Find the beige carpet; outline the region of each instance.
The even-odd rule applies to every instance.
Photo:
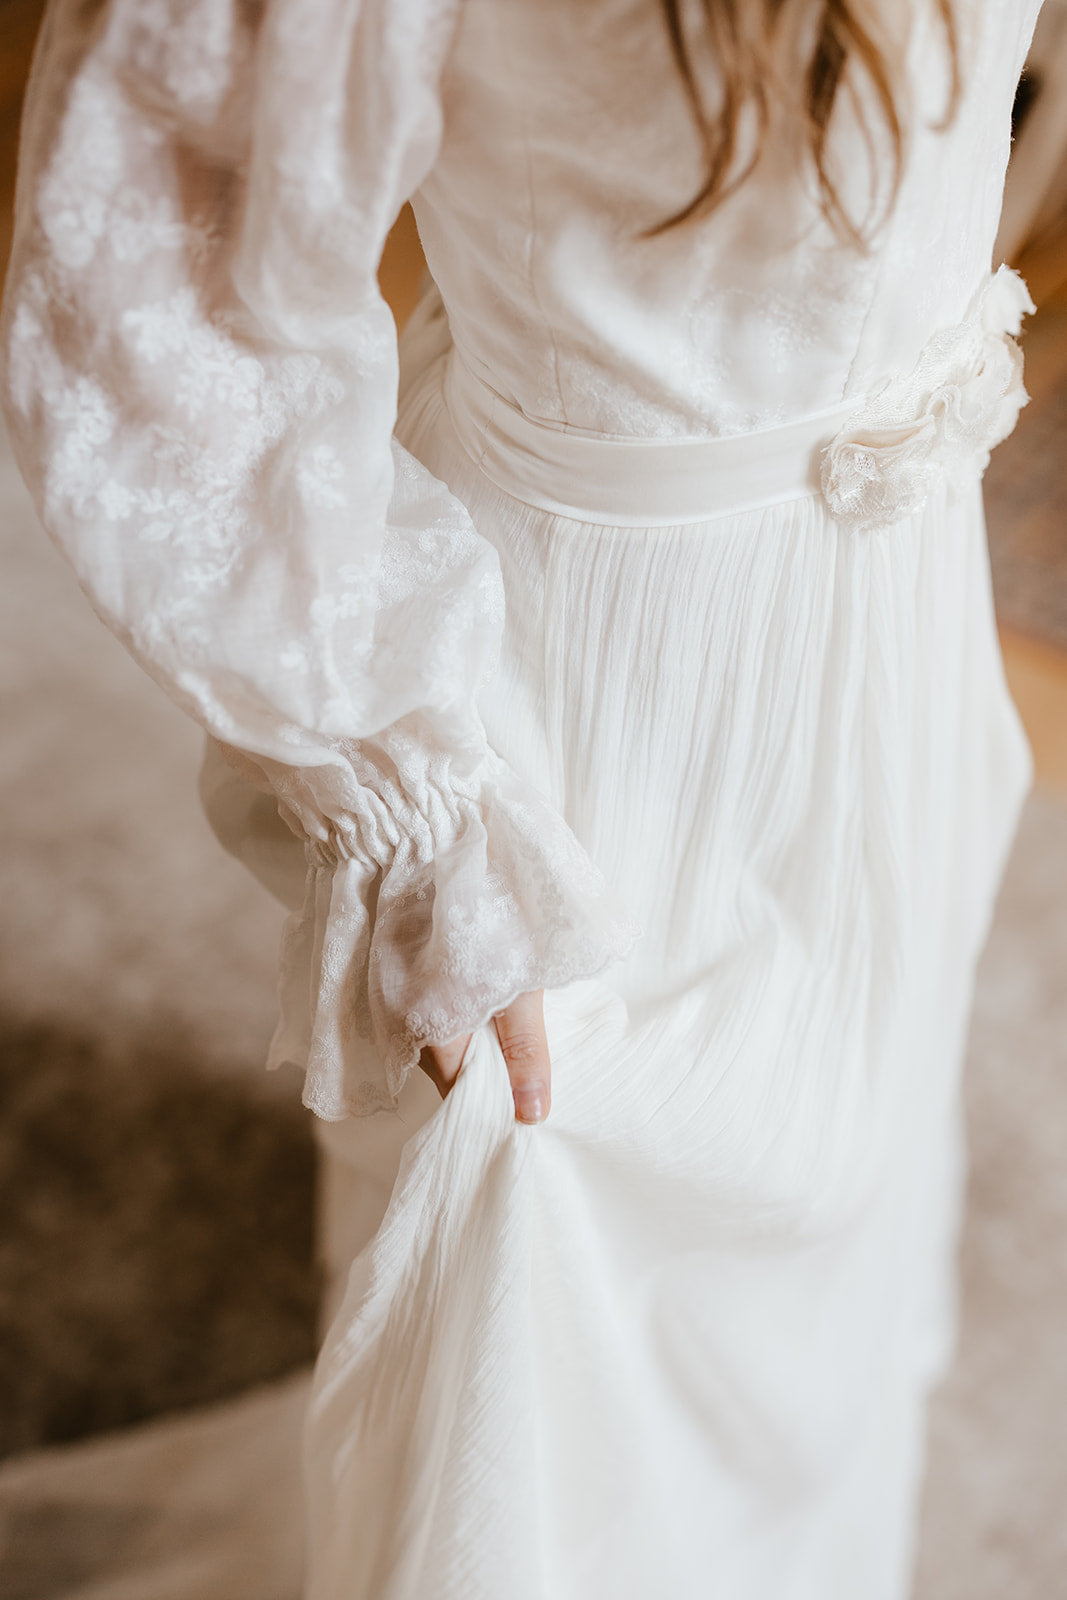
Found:
[[[311,1258],[312,1162],[295,1079],[267,1077],[259,1068],[272,1021],[277,909],[213,844],[193,795],[199,738],[104,632],[36,526],[10,463],[0,454],[0,525],[6,582],[0,592],[2,825],[5,846],[0,872],[0,1411],[0,1451],[17,1452],[235,1393],[299,1367],[312,1353],[315,1287]],[[1054,1600],[1067,1591],[1067,1160],[1067,807],[1039,794],[1027,811],[981,976],[969,1077],[973,1163],[960,1360],[935,1409],[918,1600]],[[291,1461],[265,1461],[250,1439],[295,1437],[300,1377],[222,1410],[206,1429],[181,1415],[132,1436],[43,1457],[13,1457],[0,1478],[0,1591],[11,1600],[122,1600],[112,1564],[125,1550],[162,1550],[158,1592],[169,1596],[166,1539],[201,1540],[192,1582],[200,1600],[286,1600],[296,1555],[280,1509],[295,1495]],[[162,1493],[148,1466],[177,1450],[189,1469],[167,1510],[122,1490],[108,1508],[80,1503],[74,1485],[91,1481],[106,1457],[124,1483]],[[211,1552],[227,1518],[242,1518],[272,1581],[239,1582]],[[193,1490],[200,1450],[234,1463],[235,1500],[209,1515]],[[32,1499],[32,1484],[55,1483],[55,1470],[68,1473],[67,1497]],[[253,1500],[278,1511],[257,1521]]]
[[[1059,798],[1036,793],[1028,804],[999,900],[996,922],[980,968],[967,1071],[971,1179],[962,1261],[963,1311],[958,1361],[934,1408],[919,1600],[1056,1600],[1067,1594],[1067,1053],[1067,808]]]

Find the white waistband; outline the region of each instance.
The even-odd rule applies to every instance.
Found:
[[[1023,315],[1034,309],[1023,280],[1004,266],[979,283],[961,323],[931,335],[911,371],[889,378],[872,392],[786,426],[726,437],[654,440],[597,434],[530,417],[495,392],[451,350],[446,365],[443,396],[461,445],[486,476],[512,497],[555,514],[590,523],[629,526],[685,524],[820,494],[836,524],[857,532],[887,527],[922,508],[937,483],[970,481],[983,471],[991,449],[1011,431],[1026,395],[1022,380],[1022,357],[1015,340]]]
[[[485,475],[511,497],[554,514],[590,523],[623,526],[673,525],[705,521],[718,516],[819,494],[821,457],[824,447],[855,409],[855,401],[781,427],[727,437],[651,439],[596,434],[530,418],[472,372],[453,348],[448,355],[444,380],[444,400],[462,447]]]

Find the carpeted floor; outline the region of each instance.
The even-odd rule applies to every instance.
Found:
[[[314,1355],[318,1286],[312,1266],[313,1148],[304,1116],[203,1067],[195,1031],[162,1025],[116,1047],[110,1041],[43,1025],[0,1020],[0,1455],[123,1426],[161,1412],[226,1396],[306,1362]]]
[[[962,1255],[962,1313],[957,1363],[933,1407],[930,1466],[916,1600],[1050,1600],[1067,1592],[1067,1361],[1067,1163],[1064,1159],[1067,1097],[1067,805],[1059,796],[1037,793],[1028,803],[999,899],[995,924],[980,968],[966,1076],[970,1151],[970,1189]]]

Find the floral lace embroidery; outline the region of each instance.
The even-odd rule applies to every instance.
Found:
[[[454,1036],[494,1013],[517,991],[590,975],[626,943],[625,925],[564,821],[491,755],[473,706],[495,662],[504,621],[500,563],[461,503],[396,441],[397,330],[375,282],[382,243],[400,206],[434,164],[442,133],[439,78],[459,16],[458,0],[341,0],[328,26],[296,4],[265,8],[235,0],[111,0],[105,8],[53,0],[29,98],[5,329],[5,396],[13,443],[43,519],[105,618],[156,680],[218,740],[247,779],[271,793],[308,854],[306,903],[286,929],[282,965],[283,1014],[272,1056],[308,1067],[306,1102],[328,1118],[389,1107],[422,1042]]]
[[[840,524],[859,532],[882,528],[920,509],[938,482],[962,483],[988,463],[990,450],[1010,433],[1027,398],[1022,380],[1022,354],[1015,340],[1023,315],[1035,309],[1022,278],[1005,266],[983,285],[962,323],[931,338],[912,374],[889,383],[848,421],[825,450],[821,470],[822,491],[831,512]]]

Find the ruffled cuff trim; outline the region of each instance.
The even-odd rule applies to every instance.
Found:
[[[306,1070],[304,1103],[325,1121],[395,1109],[401,1086],[424,1046],[473,1032],[525,991],[562,986],[595,975],[630,951],[641,930],[635,920],[613,901],[601,876],[559,815],[500,762],[474,795],[455,794],[447,811],[449,836],[433,839],[431,851],[417,830],[397,836],[385,863],[360,852],[331,862],[312,843],[304,904],[287,923],[281,962],[281,1016],[267,1063],[274,1068],[290,1061]]]

